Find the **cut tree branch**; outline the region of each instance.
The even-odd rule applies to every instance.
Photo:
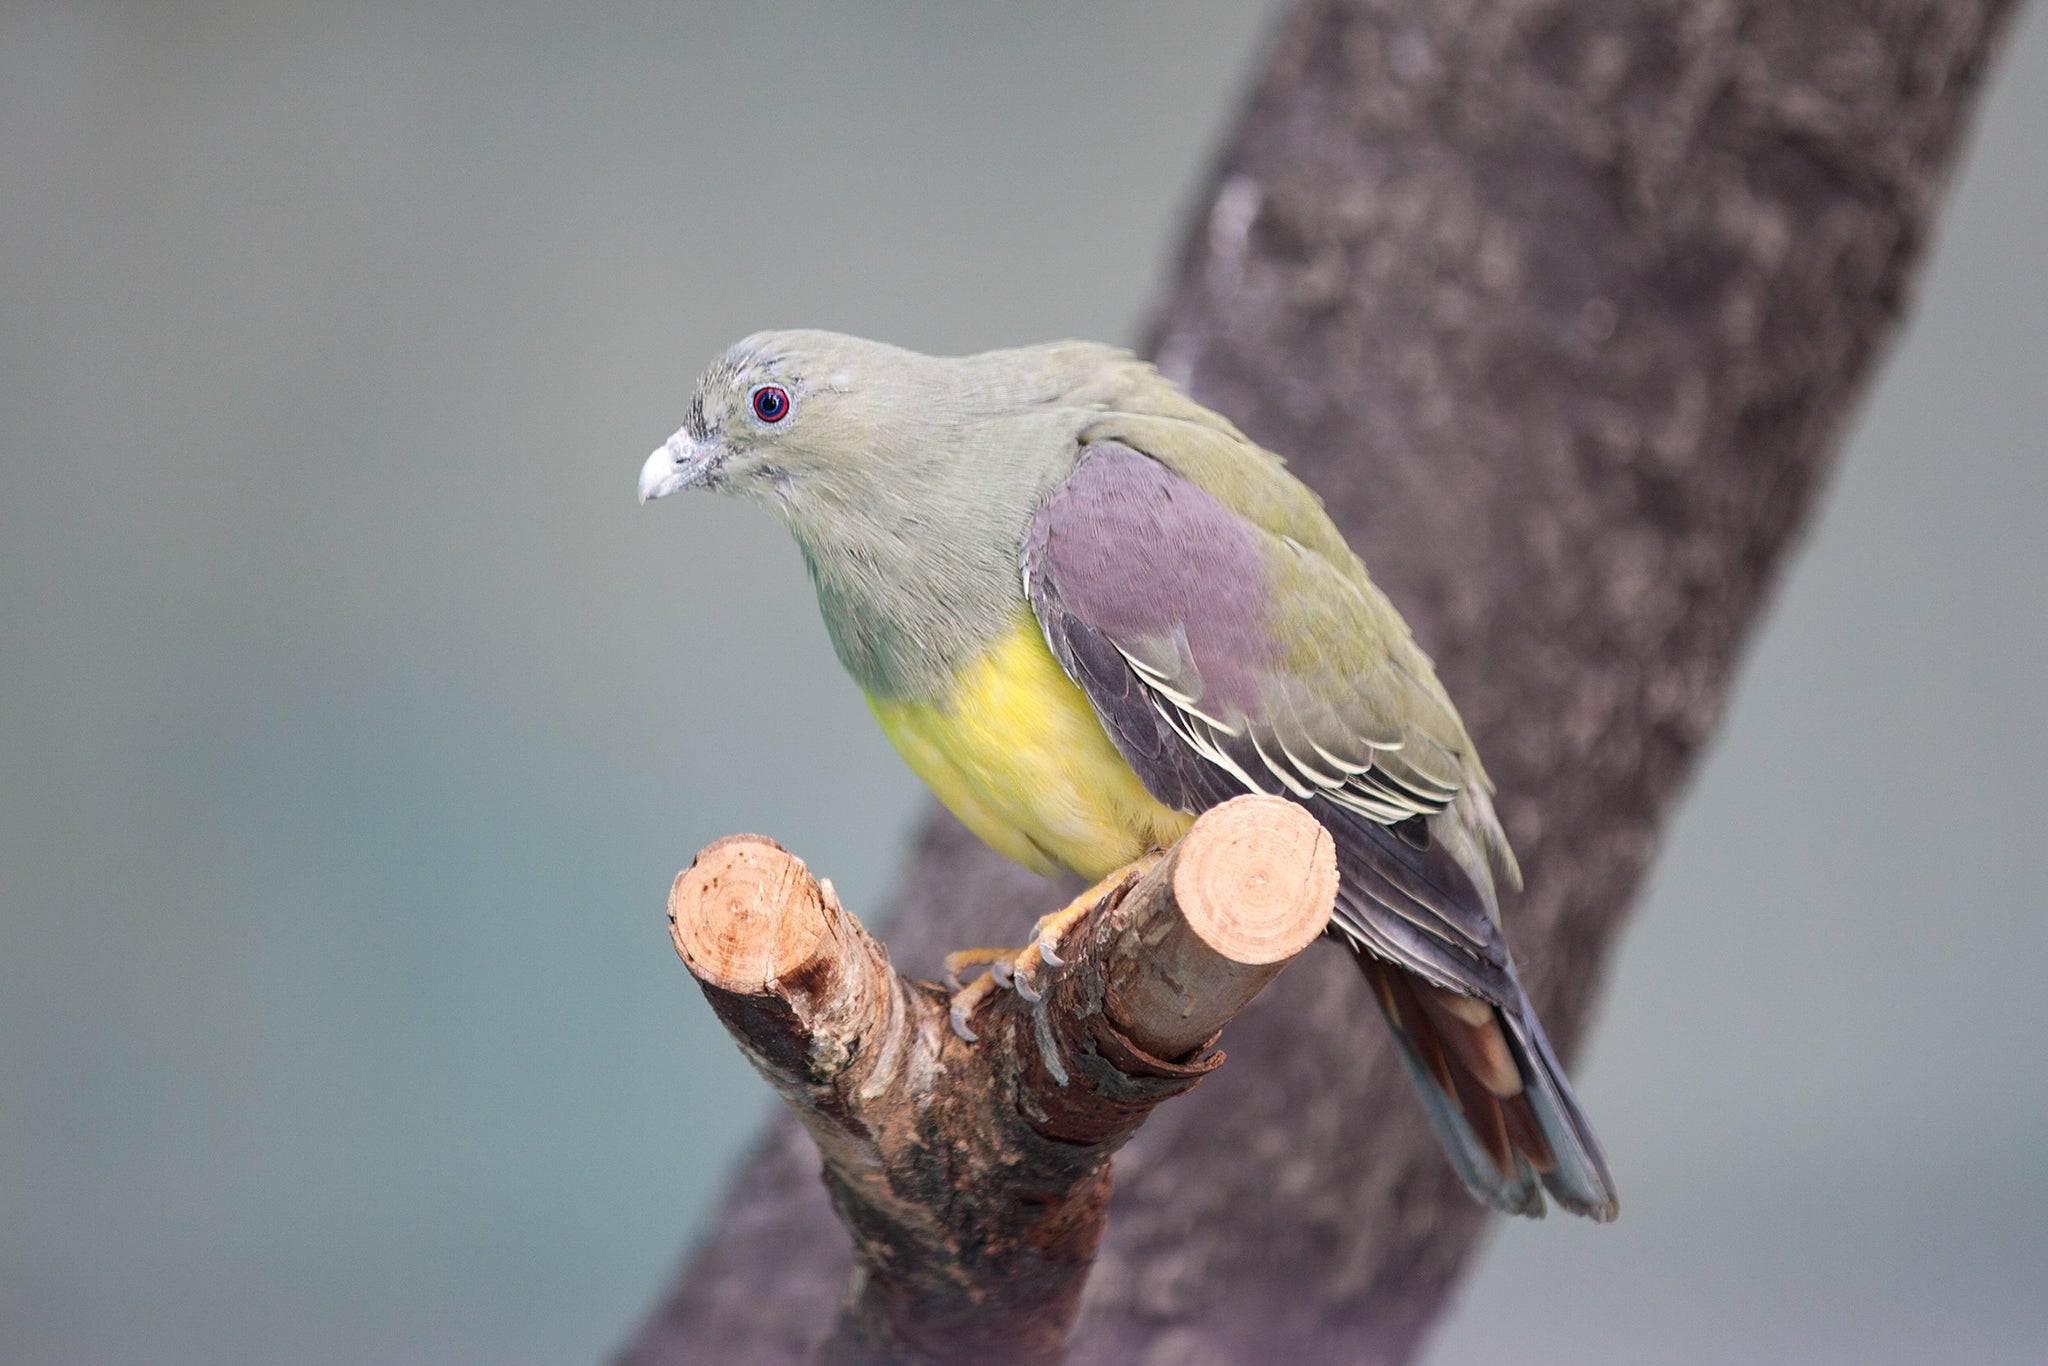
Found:
[[[1185,1091],[1223,1059],[1211,1049],[1218,1033],[1328,923],[1338,882],[1331,839],[1302,808],[1273,797],[1244,797],[1205,813],[1166,856],[1114,876],[1085,895],[1090,912],[1056,947],[1063,963],[1037,972],[1038,1004],[1011,994],[991,999],[977,1017],[973,1044],[951,1030],[945,990],[895,974],[883,949],[796,857],[761,836],[732,836],[706,847],[675,881],[668,907],[674,944],[720,1020],[816,1141],[834,1209],[854,1240],[855,1266],[836,1326],[816,1358],[826,1363],[1059,1361],[1102,1233],[1112,1157],[1159,1102]]]

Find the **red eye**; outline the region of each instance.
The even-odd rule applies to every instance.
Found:
[[[762,385],[752,390],[751,401],[753,413],[763,423],[773,424],[782,420],[788,413],[791,401],[785,389],[775,385]]]

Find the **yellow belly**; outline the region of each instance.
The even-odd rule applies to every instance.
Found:
[[[1178,838],[1194,819],[1153,799],[1115,748],[1079,688],[1064,674],[1032,616],[1025,612],[1012,632],[983,658],[960,671],[941,705],[868,698],[881,727],[904,759],[963,824],[1000,853],[1044,873],[1062,866],[1092,880]]]

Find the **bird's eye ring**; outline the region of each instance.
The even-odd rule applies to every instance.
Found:
[[[789,396],[784,388],[770,383],[755,387],[751,392],[750,401],[753,414],[760,421],[766,424],[778,423],[787,416],[791,405]]]

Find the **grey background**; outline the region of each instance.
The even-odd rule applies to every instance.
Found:
[[[833,876],[856,908],[876,905],[921,798],[831,660],[794,552],[766,518],[708,499],[635,507],[637,463],[678,422],[695,369],[728,340],[762,325],[823,324],[947,350],[1073,334],[1133,340],[1272,5],[587,7],[65,3],[0,5],[0,1360],[8,1363],[557,1362],[598,1357],[650,1302],[768,1102],[668,952],[659,910],[669,875],[702,841],[737,828],[770,830]],[[2048,25],[2028,15],[2005,57],[1908,332],[1857,424],[1825,512],[1752,652],[1724,731],[1675,828],[1577,1074],[1625,1190],[1619,1225],[1519,1224],[1499,1234],[1436,1346],[1438,1362],[2019,1361],[2048,1339],[2048,1070],[2039,1022],[2047,838],[2042,427],[2048,423]]]

